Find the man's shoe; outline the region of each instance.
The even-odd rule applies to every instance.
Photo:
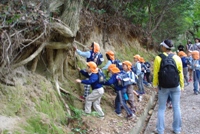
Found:
[[[156,128],[153,132],[153,134],[158,134],[158,130]]]
[[[174,134],[181,134],[181,132],[175,132],[173,131]]]

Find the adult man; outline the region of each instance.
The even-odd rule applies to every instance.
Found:
[[[195,42],[194,45],[190,46],[190,48],[188,50],[189,52],[194,51],[196,50],[200,52],[200,39],[199,38],[195,38]]]
[[[175,77],[179,79],[178,80],[177,86],[173,87],[170,86],[168,89],[165,85],[165,87],[162,86],[162,78],[159,77],[163,76],[161,74],[161,68],[162,70],[163,66],[161,66],[161,62],[164,58],[159,57],[161,56],[156,56],[154,62],[154,67],[153,82],[153,86],[158,92],[158,106],[159,104],[158,111],[158,117],[156,129],[156,133],[161,134],[165,133],[164,132],[165,127],[164,122],[164,117],[166,106],[167,99],[170,93],[172,98],[173,114],[173,130],[175,134],[177,134],[181,132],[181,120],[180,101],[180,96],[181,92],[180,91],[184,89],[184,85],[183,72],[182,62],[180,58],[176,55],[172,55],[171,49],[172,49],[173,45],[171,41],[172,40],[165,40],[160,44],[161,46],[161,50],[163,51],[163,55],[168,56],[172,56],[172,58],[176,65],[177,71],[178,72]],[[168,82],[166,81],[165,81],[166,83]]]

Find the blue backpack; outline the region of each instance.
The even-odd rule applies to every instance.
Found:
[[[133,65],[132,65],[131,69],[136,75],[136,67]]]
[[[116,66],[119,70],[123,70],[122,62],[119,60],[117,59],[113,61],[111,59],[112,64],[115,64]]]
[[[100,53],[95,53],[94,56],[94,61],[97,65],[97,66],[101,65],[104,60],[102,53],[98,52]]]
[[[136,84],[136,81],[131,81],[131,79],[128,74],[129,73],[123,72],[121,72],[121,73],[116,76],[116,77],[118,81],[118,86],[127,87],[125,86]],[[131,73],[131,78],[132,76],[132,71]]]
[[[100,84],[101,83],[102,83],[106,81],[106,78],[102,70],[100,69],[98,69],[98,74],[99,80],[98,78]]]

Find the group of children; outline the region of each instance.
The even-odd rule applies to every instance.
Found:
[[[177,53],[180,58],[181,58],[183,67],[184,83],[184,85],[185,87],[189,85],[190,84],[188,83],[193,81],[193,90],[195,95],[198,95],[199,93],[200,75],[200,52],[200,40],[199,38],[195,38],[195,42],[193,45],[192,43],[189,39],[186,46],[186,50],[185,50],[183,45],[179,45],[178,48],[178,53]],[[167,106],[170,108],[172,107],[171,102],[171,98],[170,95],[167,102]],[[188,77],[189,75],[189,79]]]
[[[76,82],[84,84],[84,95],[80,98],[85,100],[85,113],[91,113],[92,103],[94,108],[98,113],[100,118],[104,118],[104,113],[100,105],[101,97],[103,96],[104,90],[103,85],[113,85],[116,94],[115,103],[115,112],[117,116],[122,116],[121,107],[123,107],[127,114],[127,119],[131,119],[135,116],[136,108],[134,104],[134,95],[136,95],[140,101],[142,96],[145,92],[144,87],[144,75],[148,84],[150,81],[149,77],[150,71],[150,64],[143,59],[140,55],[133,56],[134,60],[134,65],[129,61],[120,62],[119,60],[115,59],[115,55],[113,51],[107,51],[106,54],[107,62],[104,67],[101,68],[101,70],[107,70],[109,78],[102,81],[99,80],[99,73],[98,73],[100,69],[97,64],[98,56],[100,52],[100,47],[98,43],[93,42],[91,46],[89,51],[82,51],[78,49],[76,45],[74,45],[74,50],[81,56],[85,57],[87,61],[87,68],[83,70],[78,68],[81,74],[88,78],[84,80],[76,79]],[[133,89],[136,84],[138,88],[137,92]],[[92,91],[90,94],[90,85],[92,87]]]
[[[189,85],[189,82],[193,81],[193,90],[195,95],[198,95],[199,93],[200,76],[200,44],[200,40],[199,38],[195,38],[195,42],[193,45],[192,43],[189,39],[186,46],[186,52],[185,54],[184,49],[180,51],[179,49],[178,55],[181,57],[183,64],[183,70],[185,81],[185,86]],[[188,76],[188,72],[189,74],[189,79]]]

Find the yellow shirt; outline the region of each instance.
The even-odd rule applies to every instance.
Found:
[[[160,56],[156,56],[154,62],[154,66],[153,70],[154,68],[153,75],[153,87],[157,87],[158,85],[158,73],[160,69],[161,58]],[[180,86],[183,91],[184,88],[184,82],[183,71],[182,62],[180,57],[176,55],[175,55],[172,57],[175,61],[176,65],[179,72],[180,82]],[[164,52],[163,55],[164,53],[167,57],[167,53]]]

